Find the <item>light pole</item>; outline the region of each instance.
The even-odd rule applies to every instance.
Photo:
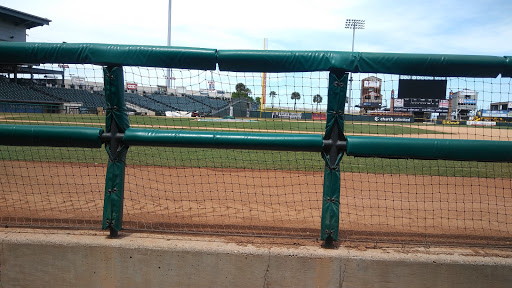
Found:
[[[169,0],[168,9],[168,31],[167,46],[171,46],[171,14],[172,0]],[[167,67],[166,87],[167,86],[168,94],[171,87],[171,69]]]
[[[352,29],[353,31],[352,48],[352,52],[354,52],[354,48],[355,32],[356,29],[364,29],[365,27],[365,20],[351,19],[347,19],[345,24],[346,24],[345,28],[348,29]],[[348,105],[348,113],[352,112],[351,111],[350,104],[351,106],[352,83],[353,79],[352,76],[352,72],[350,72],[349,75],[349,93],[347,101]]]

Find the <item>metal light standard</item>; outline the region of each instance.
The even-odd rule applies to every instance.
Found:
[[[168,31],[167,46],[171,46],[171,14],[172,0],[169,0],[168,9]],[[166,84],[168,92],[169,94],[169,90],[171,89],[171,84],[172,76],[171,78],[172,73],[170,68],[167,68]]]
[[[365,20],[349,19],[347,19],[345,24],[346,24],[345,28],[348,29],[352,29],[353,31],[352,48],[352,52],[354,52],[354,48],[355,32],[356,29],[364,29],[365,27]],[[352,79],[352,74],[350,71],[349,80],[349,93],[347,101],[348,103],[348,113],[352,112],[351,111],[351,107],[350,109],[351,103],[352,85],[353,77]]]

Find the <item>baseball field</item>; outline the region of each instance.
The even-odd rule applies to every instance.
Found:
[[[319,238],[324,163],[319,153],[259,151],[181,148],[129,147],[125,182],[124,229],[194,233],[312,238]],[[346,240],[383,241],[451,244],[457,243],[509,245],[512,226],[511,164],[430,160],[359,158],[345,156],[341,164],[340,238]],[[2,224],[14,226],[99,228],[101,224],[107,156],[103,149],[29,147],[0,146],[0,180],[2,184],[0,196],[0,219]],[[512,137],[510,129],[422,124],[381,124],[362,122],[345,123],[346,135],[373,135],[397,137],[491,140],[507,141]],[[326,123],[321,121],[273,120],[250,122],[205,122],[194,119],[171,119],[163,117],[129,116],[132,127],[160,129],[186,129],[254,132],[309,133],[322,134]],[[2,114],[0,124],[103,126],[104,116],[50,114]]]

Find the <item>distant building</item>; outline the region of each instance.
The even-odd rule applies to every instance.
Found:
[[[459,91],[454,93],[450,93],[450,109],[449,113],[453,120],[467,120],[472,117],[476,114],[477,106],[478,92],[468,89],[463,89]]]
[[[490,104],[490,110],[497,111],[511,111],[512,109],[512,102],[496,102]]]
[[[36,27],[50,24],[51,20],[26,13],[2,6],[0,6],[0,41],[19,42],[26,42],[26,30]]]
[[[0,41],[9,42],[26,42],[27,29],[50,24],[51,20],[26,13],[2,6],[0,6]],[[63,82],[64,75],[63,71],[55,71],[35,68],[31,65],[26,65],[22,63],[15,63],[13,64],[5,65],[0,65],[0,73],[7,73],[9,79],[11,74],[13,77],[13,81],[16,82],[19,74],[30,74],[32,79],[34,74],[43,74],[52,76],[60,74]]]
[[[380,110],[382,106],[382,100],[381,87],[382,81],[379,77],[371,76],[361,80],[361,90],[360,105],[360,109],[361,113],[366,113],[369,111]]]

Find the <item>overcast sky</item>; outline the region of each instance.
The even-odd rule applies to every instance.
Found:
[[[177,46],[225,49],[263,49],[263,38],[269,38],[268,49],[305,50],[330,50],[351,51],[352,31],[345,28],[345,19],[365,19],[366,29],[356,31],[355,50],[365,52],[448,53],[504,56],[512,55],[512,0],[470,0],[462,1],[432,0],[330,0],[314,1],[298,0],[290,1],[268,0],[249,1],[231,0],[172,0],[172,45]],[[168,0],[125,1],[99,0],[76,1],[64,0],[0,0],[0,5],[53,20],[49,25],[28,30],[27,42],[70,42],[167,45]]]

